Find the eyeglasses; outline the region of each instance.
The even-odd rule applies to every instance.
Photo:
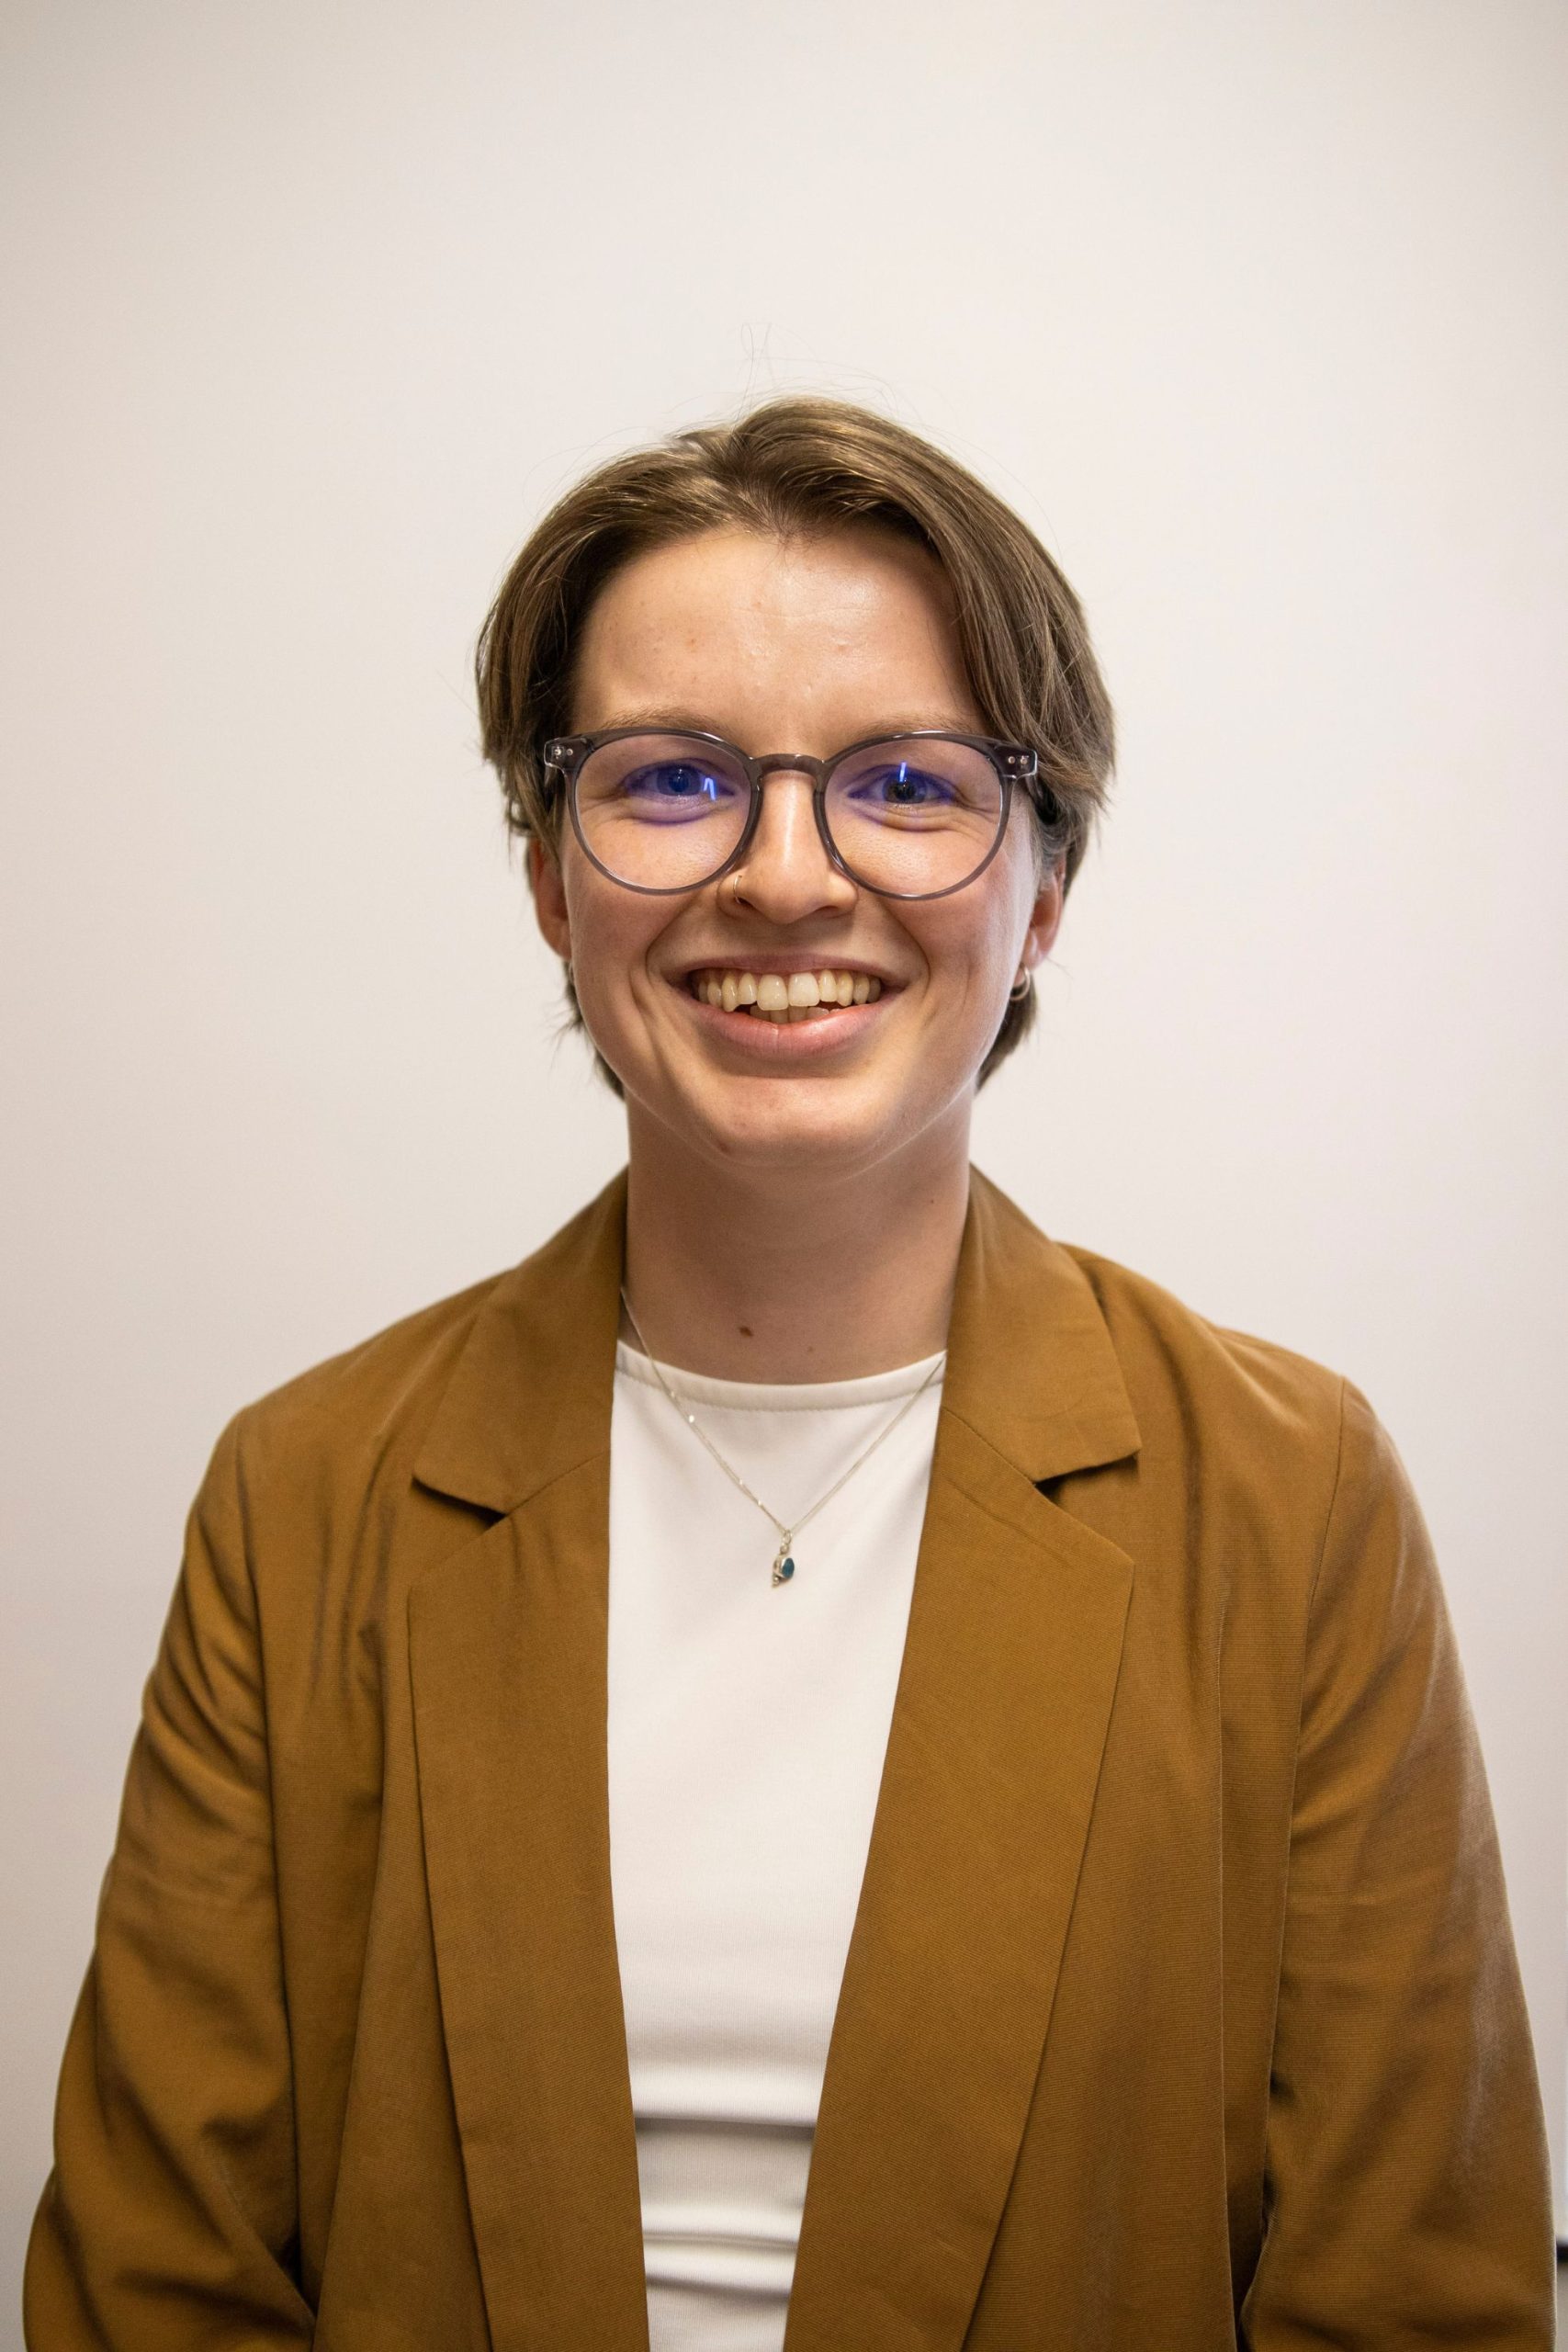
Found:
[[[823,761],[788,752],[752,757],[717,735],[623,728],[547,741],[544,764],[565,779],[573,830],[587,857],[607,878],[650,894],[691,891],[718,877],[743,859],[760,822],[764,776],[778,770],[810,774],[817,828],[830,862],[853,881],[878,895],[906,899],[940,898],[974,881],[996,854],[1006,831],[1013,787],[1036,781],[1039,757],[1031,749],[937,729],[862,741]]]

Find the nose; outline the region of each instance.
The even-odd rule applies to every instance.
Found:
[[[856,887],[830,859],[816,823],[812,779],[807,772],[779,767],[763,779],[761,810],[744,860],[728,880],[727,895],[773,923],[795,923],[816,913],[847,911],[856,902]]]

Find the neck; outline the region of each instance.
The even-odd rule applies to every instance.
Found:
[[[919,1360],[943,1348],[968,1198],[968,1121],[933,1150],[929,1135],[911,1151],[848,1176],[737,1170],[698,1160],[634,1114],[631,1120],[626,1241],[626,1290],[643,1340],[660,1363],[716,1377],[773,1383],[830,1381],[864,1376]]]

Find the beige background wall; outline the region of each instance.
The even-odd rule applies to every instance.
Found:
[[[554,1034],[554,988],[474,750],[470,640],[502,567],[542,504],[588,461],[654,431],[795,384],[867,396],[954,447],[1042,528],[1086,598],[1121,715],[1124,755],[1111,827],[1075,890],[1036,1046],[984,1102],[977,1156],[1049,1229],[1149,1272],[1205,1313],[1314,1353],[1366,1388],[1405,1454],[1438,1541],[1488,1760],[1562,2175],[1567,1722],[1562,1561],[1565,724],[1563,143],[1568,18],[1552,0],[1252,0],[1190,6],[855,0],[480,5],[13,0],[0,30],[6,314],[4,596],[6,1413],[1,2267],[12,2272],[46,2163],[51,2087],[187,1501],[217,1430],[238,1403],[407,1309],[522,1255],[616,1164],[619,1115]]]

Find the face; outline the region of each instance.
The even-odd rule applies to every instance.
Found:
[[[1015,976],[1048,952],[1061,915],[1061,868],[1041,875],[1024,794],[1016,794],[1003,846],[977,879],[947,897],[924,901],[879,899],[833,866],[816,827],[809,775],[775,770],[764,780],[761,820],[739,870],[678,897],[637,894],[600,874],[564,825],[558,856],[536,842],[530,852],[537,917],[549,945],[570,962],[586,1028],[625,1089],[634,1146],[652,1126],[701,1159],[786,1174],[860,1172],[896,1153],[965,1147],[977,1070],[998,1029]],[[581,638],[570,727],[574,733],[646,722],[716,732],[753,755],[789,751],[822,758],[863,739],[930,728],[987,735],[966,682],[944,576],[931,558],[889,531],[864,526],[788,542],[729,526],[639,555],[613,575],[591,608]],[[830,974],[865,980],[862,1001],[782,1023],[706,1001],[705,982],[728,976],[742,998],[765,980]]]

